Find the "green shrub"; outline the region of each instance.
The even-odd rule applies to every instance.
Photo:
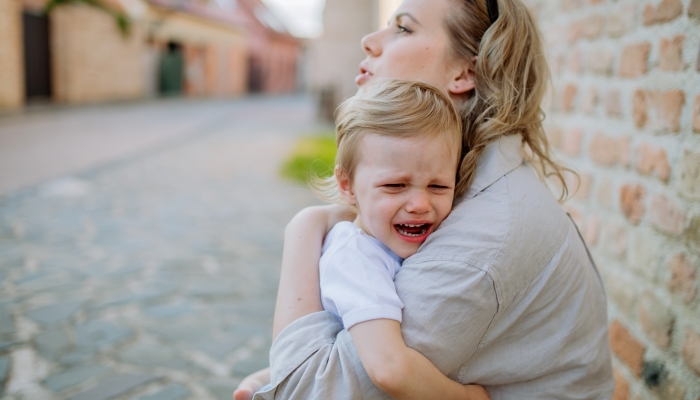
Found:
[[[282,167],[281,173],[284,177],[301,182],[307,183],[312,174],[321,177],[330,176],[333,172],[333,167],[336,154],[335,137],[333,134],[325,133],[322,134],[304,137],[296,144],[292,152]]]

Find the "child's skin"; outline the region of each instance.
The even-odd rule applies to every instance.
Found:
[[[361,156],[351,180],[345,171],[335,171],[339,190],[346,202],[357,207],[358,213],[354,223],[379,240],[400,257],[406,258],[416,253],[420,246],[450,212],[454,196],[455,179],[459,154],[452,143],[443,134],[429,134],[411,138],[397,138],[367,133],[360,143],[358,152]],[[395,399],[488,399],[488,393],[480,386],[463,385],[449,379],[421,354],[407,346],[403,340],[398,320],[377,319],[360,323],[351,327],[349,331],[367,374],[378,387]],[[310,215],[291,221],[285,233],[285,257],[317,258],[321,249],[295,248],[295,237],[288,237],[290,232],[320,232],[319,225],[330,229],[330,222]],[[235,400],[247,400],[269,380],[269,368],[247,377],[234,394]],[[278,312],[283,310],[280,302],[305,299],[285,299],[285,292],[278,295]],[[317,277],[295,277],[294,281],[310,278],[318,286]],[[281,325],[276,317],[273,338],[279,334],[277,326]],[[299,224],[307,225],[309,230],[301,230]]]

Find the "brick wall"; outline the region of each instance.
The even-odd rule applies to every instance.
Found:
[[[609,304],[610,332],[616,382],[615,399],[700,399],[700,297],[698,293],[698,271],[700,264],[700,0],[527,0],[536,14],[546,40],[554,77],[554,90],[548,105],[548,132],[561,157],[581,174],[581,186],[567,206],[584,233],[606,282]]]
[[[76,103],[139,98],[144,92],[142,55],[144,39],[138,25],[133,25],[129,36],[124,37],[117,27],[114,18],[105,12],[86,5],[65,5],[54,9],[50,16],[53,86],[54,99],[59,102]]]
[[[22,23],[21,4],[19,0],[0,0],[0,109],[7,108],[16,108],[22,106],[24,99],[24,77],[23,62]]]

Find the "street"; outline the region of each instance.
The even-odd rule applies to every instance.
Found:
[[[211,100],[182,100],[93,106],[0,116],[0,400],[87,399],[140,399],[145,400],[228,399],[241,377],[267,365],[273,312],[282,250],[282,232],[287,221],[302,207],[320,202],[303,186],[279,179],[279,166],[299,137],[328,127],[316,122],[312,98],[301,96]]]

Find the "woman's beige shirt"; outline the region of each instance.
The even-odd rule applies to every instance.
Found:
[[[423,354],[440,370],[452,379],[462,383],[478,383],[485,386],[493,399],[610,399],[614,388],[607,328],[606,299],[600,277],[574,224],[521,155],[521,136],[502,137],[487,147],[481,157],[472,187],[436,232],[430,236],[419,252],[405,261],[395,279],[397,291],[404,304],[402,332],[407,345]],[[371,381],[364,370],[350,336],[330,313],[324,311],[305,316],[285,328],[271,348],[272,389],[256,395],[255,399],[389,399]]]

